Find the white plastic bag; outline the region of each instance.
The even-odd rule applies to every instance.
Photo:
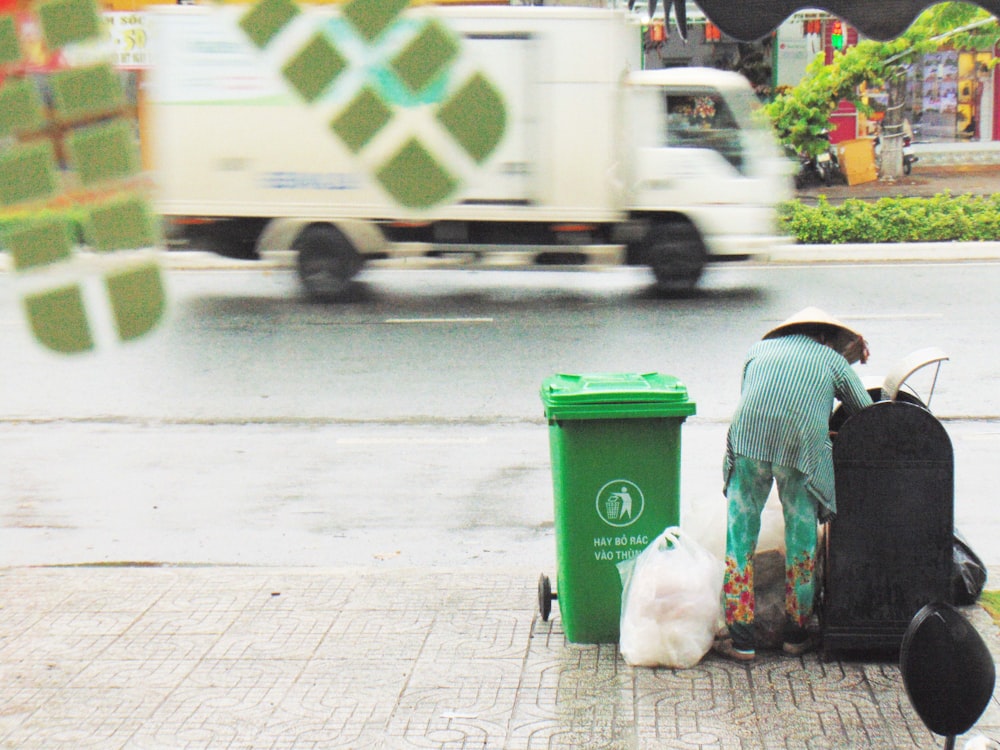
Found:
[[[618,564],[623,586],[622,607],[620,626],[620,650],[627,664],[634,666],[658,666],[685,668],[694,667],[710,649],[717,631],[724,623],[721,600],[724,568],[722,562],[677,527],[669,527],[636,557]]]
[[[996,750],[1000,749],[1000,743],[977,731],[975,731],[968,735],[964,746],[964,750]]]

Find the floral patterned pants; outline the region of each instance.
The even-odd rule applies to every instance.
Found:
[[[785,527],[786,561],[785,609],[786,615],[786,633],[802,631],[812,614],[815,596],[815,563],[817,540],[817,500],[807,491],[805,475],[794,469],[736,455],[726,492],[728,503],[728,514],[724,589],[723,594],[726,624],[737,648],[753,649],[754,645],[753,628],[755,602],[754,593],[753,556],[760,532],[762,512],[771,490],[772,482],[776,482],[782,507]]]

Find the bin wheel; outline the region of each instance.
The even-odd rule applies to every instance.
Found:
[[[552,592],[550,580],[545,574],[541,574],[538,583],[538,596],[539,610],[543,621],[547,622],[551,613],[551,605],[552,601],[557,599],[557,595]]]

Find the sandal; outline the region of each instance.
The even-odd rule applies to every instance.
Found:
[[[715,641],[713,645],[713,650],[720,655],[735,661],[744,662],[753,661],[756,655],[754,649],[738,649],[731,638],[724,639]]]
[[[784,642],[782,647],[783,653],[794,656],[800,656],[813,651],[817,649],[819,645],[819,639],[814,635],[811,634],[803,640],[798,642]]]

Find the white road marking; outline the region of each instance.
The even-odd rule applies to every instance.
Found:
[[[373,437],[339,438],[335,441],[339,445],[396,445],[400,444],[415,445],[481,445],[489,442],[487,437],[450,438],[412,437],[398,436],[400,437]]]
[[[389,318],[384,321],[387,324],[440,324],[451,323],[474,324],[480,324],[493,323],[495,319],[486,317],[452,317],[450,318]]]

